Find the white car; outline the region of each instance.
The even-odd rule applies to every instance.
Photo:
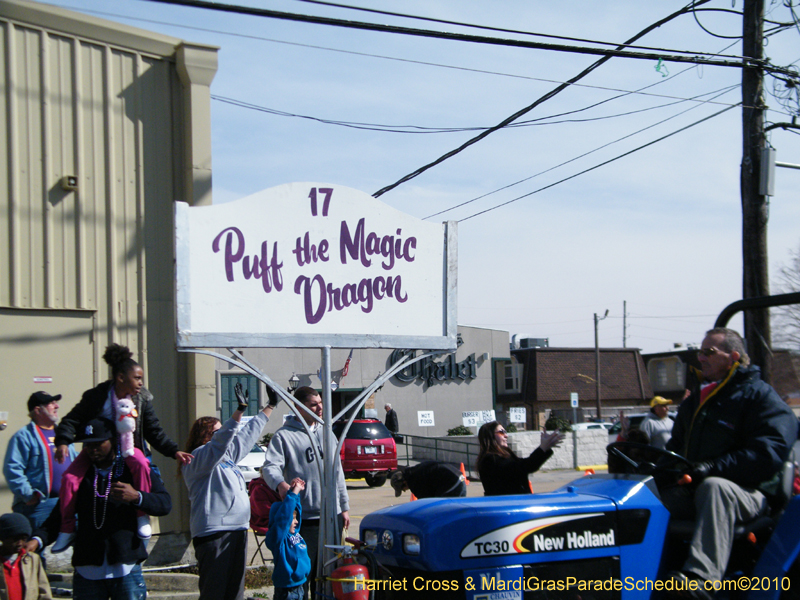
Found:
[[[266,448],[258,444],[257,443],[246,456],[237,464],[246,482],[248,482],[257,477],[260,476],[260,472],[265,460]]]
[[[609,430],[613,424],[602,422],[600,423],[596,422],[586,422],[582,423],[573,424],[571,427],[573,431],[592,430],[590,429]]]

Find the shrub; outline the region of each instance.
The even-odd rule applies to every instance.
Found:
[[[571,426],[570,422],[566,419],[559,417],[552,416],[545,422],[545,428],[549,431],[556,430],[564,432],[567,432],[571,430]]]
[[[450,436],[454,436],[473,435],[473,432],[468,428],[462,425],[456,427],[448,430],[447,435]]]
[[[259,444],[265,447],[269,445],[271,439],[274,434],[272,433],[267,433],[259,440]]]

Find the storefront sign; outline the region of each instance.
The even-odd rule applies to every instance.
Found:
[[[178,316],[178,346],[183,347],[360,347],[456,349],[456,223],[431,223],[406,215],[360,191],[328,184],[298,183],[271,188],[235,202],[198,208],[176,202],[176,237]]]
[[[416,379],[421,379],[430,386],[437,382],[453,381],[458,379],[465,380],[477,378],[477,361],[473,352],[464,360],[457,363],[455,354],[451,354],[442,360],[436,361],[429,357],[419,361],[398,373],[395,378],[403,382],[410,382]],[[410,354],[413,358],[416,354],[416,350],[405,350],[399,349],[392,353],[390,359],[391,364],[395,364],[403,356]]]

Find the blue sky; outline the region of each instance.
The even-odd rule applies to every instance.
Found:
[[[623,301],[627,301],[627,345],[649,352],[669,350],[674,343],[698,343],[723,307],[741,297],[741,213],[740,209],[741,111],[738,107],[627,157],[489,212],[473,215],[556,182],[709,116],[741,100],[740,69],[671,63],[615,58],[520,120],[543,118],[609,101],[560,119],[584,120],[504,129],[381,197],[384,202],[421,219],[551,169],[546,173],[433,218],[459,220],[459,323],[549,339],[551,346],[594,346],[593,313],[610,313],[600,325],[600,344],[605,347],[622,347]],[[594,62],[593,56],[435,40],[220,13],[135,0],[65,0],[51,3],[195,42],[219,46],[219,69],[211,88],[214,202],[230,201],[290,181],[317,181],[344,185],[372,193],[462,144],[476,132],[405,134],[349,128],[242,108],[222,98],[280,111],[338,121],[445,128],[493,126]],[[359,1],[356,5],[435,18],[618,43],[687,3],[669,0],[560,1]],[[769,256],[772,274],[800,247],[800,171],[779,168],[770,207]],[[742,43],[709,35],[688,14],[660,27],[638,43],[658,48],[712,52],[739,55]],[[301,3],[263,0],[238,3],[269,9],[438,30],[519,37]],[[800,61],[800,31],[796,28],[771,37],[765,52],[777,65]],[[740,35],[741,16],[704,11],[696,15],[704,27],[719,36]],[[800,163],[800,135],[776,129],[769,138],[782,162]],[[768,122],[789,122],[792,116],[768,93]],[[791,16],[781,2],[767,3],[772,18],[786,22]],[[743,0],[716,0],[705,7],[741,10]],[[630,134],[628,138],[573,161],[582,155]],[[740,317],[730,324],[741,330]]]

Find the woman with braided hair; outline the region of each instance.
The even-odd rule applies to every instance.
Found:
[[[134,453],[125,460],[134,476],[137,489],[146,492],[150,489],[150,458],[149,443],[166,457],[176,458],[182,465],[191,461],[191,455],[180,451],[177,444],[168,437],[161,426],[153,407],[153,396],[143,385],[143,369],[133,358],[133,354],[127,347],[117,344],[110,344],[105,351],[102,359],[110,366],[112,378],[85,392],[80,401],[60,422],[55,431],[55,460],[61,463],[66,455],[68,445],[74,441],[76,434],[85,423],[100,416],[115,423],[117,415],[117,407],[120,400],[127,399],[132,401],[136,410],[135,429],[133,433]],[[87,455],[83,451],[64,474],[60,492],[62,519],[62,529],[51,551],[55,553],[61,552],[70,546],[75,536],[75,493],[90,465]],[[137,532],[139,538],[146,539],[150,537],[152,532],[148,515],[140,513]]]

